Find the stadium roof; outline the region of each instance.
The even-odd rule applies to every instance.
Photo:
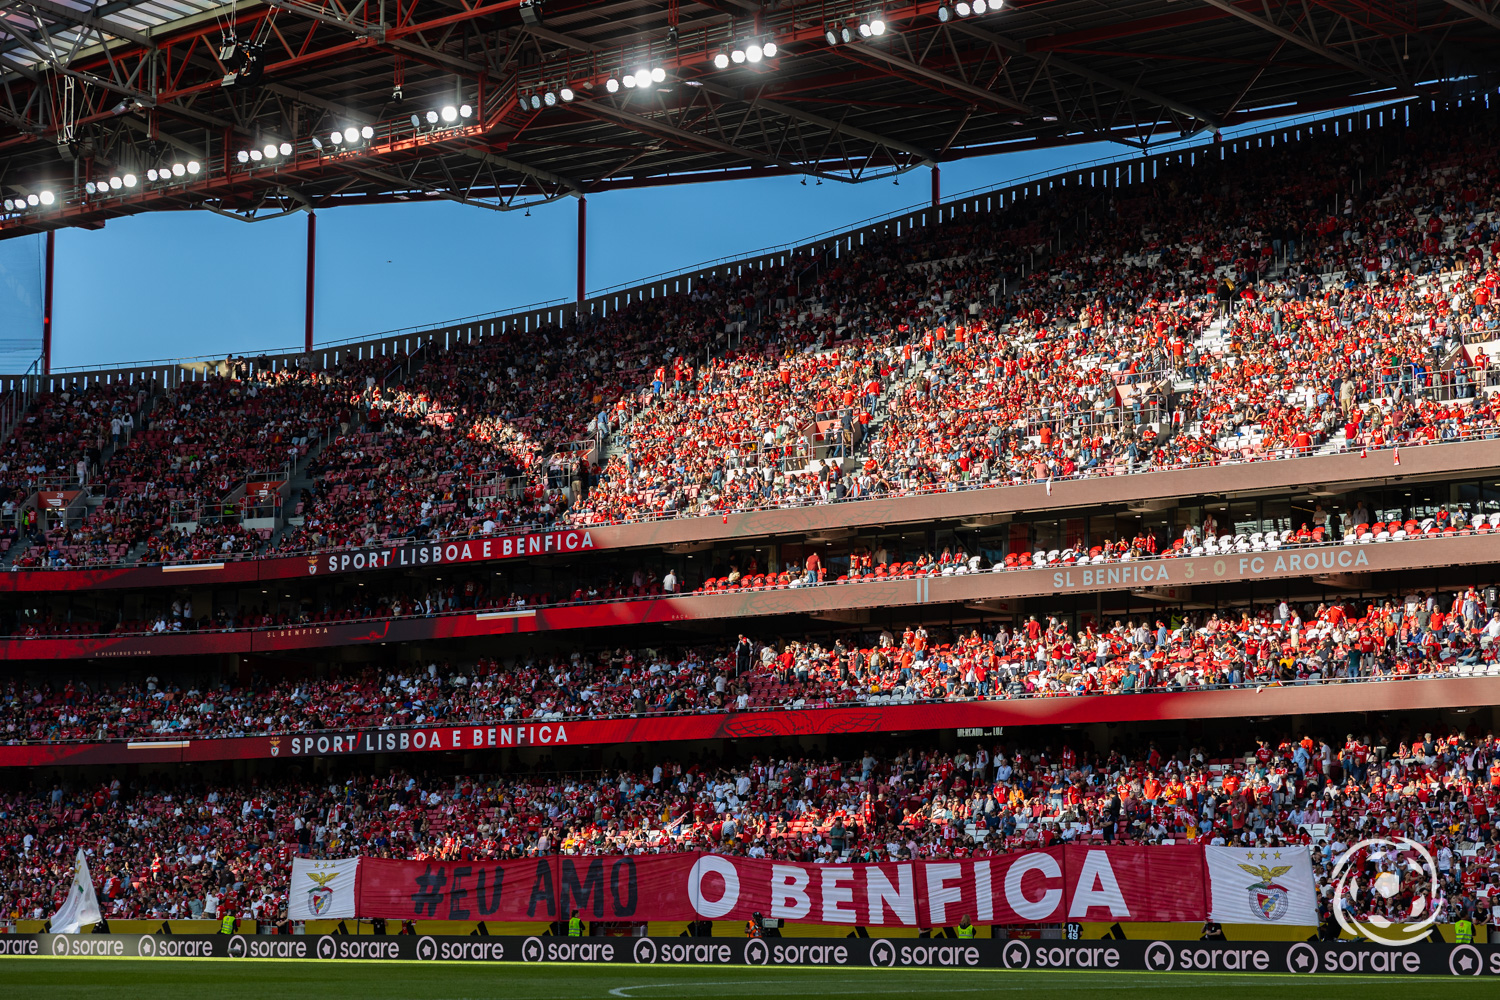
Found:
[[[1142,145],[1212,128],[1403,96],[1458,97],[1486,86],[1500,59],[1500,0],[1013,0],[981,14],[950,0],[590,0],[107,0],[0,0],[0,187],[12,208],[0,214],[0,237],[70,226],[98,227],[111,218],[155,210],[202,209],[254,220],[309,208],[441,198],[503,210],[614,188],[763,175],[815,175],[826,181],[859,182],[946,160],[1030,147],[1103,140]],[[773,41],[776,55],[716,67],[715,56]],[[646,87],[627,85],[641,69],[654,77]]]

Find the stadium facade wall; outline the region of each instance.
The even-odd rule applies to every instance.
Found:
[[[1005,602],[1028,598],[1143,590],[1173,604],[1188,600],[1189,588],[1215,584],[1287,580],[1336,575],[1348,582],[1378,572],[1500,564],[1500,534],[1415,539],[1375,544],[1313,546],[1269,552],[1145,560],[1090,566],[1057,566],[960,575],[870,580],[840,584],[638,598],[611,602],[554,605],[535,608],[451,612],[434,616],[314,623],[257,630],[166,632],[137,635],[57,636],[0,639],[0,660],[106,659],[283,652],[294,650],[606,628],[899,607],[910,608],[983,602],[993,610],[1005,610]]]
[[[1046,483],[937,492],[913,496],[876,497],[833,504],[738,512],[722,516],[663,519],[445,542],[440,545],[401,545],[267,559],[76,570],[17,570],[0,574],[0,592],[59,592],[73,590],[187,586],[310,578],[510,559],[522,554],[531,557],[765,537],[861,527],[884,527],[944,520],[1012,515],[1026,511],[1082,509],[1100,505],[1190,496],[1334,486],[1344,489],[1366,484],[1456,477],[1499,469],[1496,441],[1480,440],[1406,448],[1397,467],[1387,453],[1375,452],[1368,459],[1352,453],[1054,482],[1049,489]]]
[[[1413,711],[1500,704],[1500,676],[1322,683],[1259,688],[908,704],[898,705],[651,716],[538,723],[475,723],[469,725],[231,737],[211,737],[103,742],[56,742],[0,745],[0,767],[185,763],[201,761],[349,757],[383,753],[484,752],[499,750],[642,743],[950,730],[957,736],[996,737],[1007,727],[1258,717],[1285,717],[1366,712]]]

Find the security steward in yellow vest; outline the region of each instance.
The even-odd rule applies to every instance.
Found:
[[[956,937],[962,939],[973,939],[976,935],[977,928],[971,924],[969,916],[966,914],[961,917],[960,922],[956,929]]]
[[[584,923],[580,918],[578,910],[574,910],[568,921],[567,928],[567,935],[570,937],[581,937],[583,932],[583,927]]]
[[[225,914],[221,921],[221,927],[220,934],[227,935],[233,935],[235,926],[235,917],[231,914]]]
[[[1454,939],[1456,944],[1472,944],[1474,935],[1474,926],[1473,922],[1463,916],[1454,923]]]

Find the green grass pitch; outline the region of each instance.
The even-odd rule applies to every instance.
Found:
[[[176,997],[219,1000],[587,1000],[731,1000],[742,997],[787,1000],[869,997],[885,1000],[965,1000],[987,996],[1023,996],[1028,1000],[1114,996],[1192,1000],[1229,995],[1238,1000],[1293,1000],[1303,997],[1325,1000],[1395,1000],[1495,998],[1496,983],[1482,979],[1172,973],[1160,974],[1054,971],[827,969],[662,966],[517,965],[271,961],[267,962],[0,958],[0,995],[9,1000],[171,1000]]]

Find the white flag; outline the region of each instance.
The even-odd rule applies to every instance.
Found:
[[[1313,926],[1318,924],[1315,886],[1309,850],[1304,846],[1267,848],[1225,847],[1205,846],[1210,893],[1209,919],[1219,923],[1274,924]]]
[[[72,934],[77,933],[86,926],[91,928],[102,919],[89,867],[84,853],[81,849],[77,852],[75,873],[66,898],[51,919],[49,926],[52,933]]]
[[[294,920],[341,919],[356,917],[356,881],[359,857],[334,860],[294,859],[288,895],[288,918]]]

